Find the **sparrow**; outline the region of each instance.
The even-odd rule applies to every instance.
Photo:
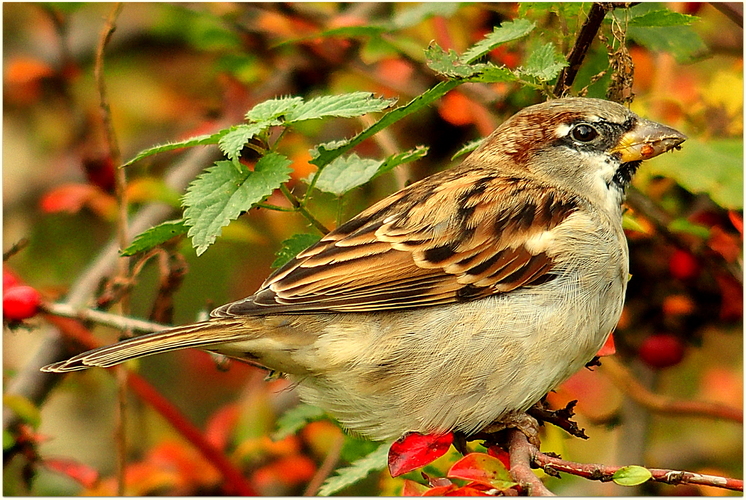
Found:
[[[622,226],[622,206],[625,190],[642,161],[679,147],[687,137],[674,129],[642,118],[621,105],[600,99],[562,98],[527,107],[505,121],[459,166],[436,173],[383,199],[328,234],[269,276],[254,295],[216,308],[208,321],[169,329],[98,348],[41,369],[56,373],[115,365],[127,360],[182,348],[199,348],[252,363],[283,374],[298,387],[301,399],[326,410],[351,432],[375,440],[396,439],[411,431],[426,434],[461,432],[468,436],[520,414],[590,361],[603,345],[620,318],[629,274],[628,249]]]

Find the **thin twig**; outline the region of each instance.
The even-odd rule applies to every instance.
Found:
[[[530,443],[523,433],[515,429],[511,429],[509,436],[509,449],[511,461],[511,473],[516,481],[529,486],[529,494],[552,494],[543,491],[544,486],[526,464],[531,463],[533,467],[543,468],[548,474],[556,476],[560,471],[588,479],[605,482],[612,481],[615,473],[625,467],[619,466],[609,466],[601,464],[590,464],[574,462],[545,454],[540,452],[537,447]],[[743,480],[678,470],[647,468],[651,475],[650,481],[675,485],[682,484],[692,484],[703,485],[738,491],[743,491]]]
[[[94,76],[97,86],[103,126],[110,159],[114,165],[118,166],[122,164],[122,159],[111,114],[111,108],[108,100],[104,75],[104,56],[105,50],[116,28],[116,21],[123,8],[122,2],[115,4],[102,31],[96,53],[94,69]],[[122,497],[125,492],[125,477],[127,456],[126,437],[127,415],[127,372],[122,366],[115,370],[117,381],[117,413],[115,434],[117,446],[117,494]],[[117,232],[120,248],[125,248],[129,240],[128,215],[128,205],[126,191],[126,178],[125,169],[117,168],[115,172],[115,192],[118,204]],[[128,257],[120,257],[118,278],[123,281],[128,280],[130,273]],[[129,293],[123,293],[119,306],[124,315],[129,314]],[[124,336],[131,336],[131,332],[124,330]]]
[[[339,434],[332,444],[328,453],[323,462],[305,489],[303,496],[315,496],[325,480],[333,471],[341,455],[342,447],[344,443],[344,434]]]
[[[563,472],[593,480],[598,480],[604,482],[612,481],[615,473],[624,467],[620,466],[609,466],[601,464],[588,464],[573,462],[550,456],[537,451],[533,456],[533,460],[536,466],[549,469],[553,472]],[[693,484],[709,486],[736,491],[743,491],[743,480],[703,474],[686,471],[664,469],[646,468],[652,475],[650,481],[674,485],[685,484]]]
[[[90,321],[100,325],[107,326],[121,330],[128,330],[150,333],[160,331],[169,328],[169,326],[110,313],[88,308],[77,308],[73,305],[61,303],[47,303],[42,306],[44,312],[57,316],[77,319],[85,321]]]
[[[743,423],[743,411],[738,409],[717,403],[705,401],[696,401],[678,400],[650,392],[645,386],[635,379],[629,370],[613,357],[606,357],[598,371],[609,377],[614,384],[627,396],[642,406],[654,412],[682,416],[701,416],[729,420]]]

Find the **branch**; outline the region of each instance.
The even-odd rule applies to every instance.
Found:
[[[535,475],[531,469],[531,464],[533,460],[533,456],[538,450],[535,446],[530,444],[526,436],[519,429],[508,429],[508,450],[510,457],[510,473],[514,480],[525,490],[529,496],[556,496],[554,493],[547,489],[543,482]]]
[[[99,310],[87,308],[77,308],[69,304],[59,303],[47,303],[42,305],[42,310],[47,313],[52,315],[94,322],[98,324],[115,328],[121,330],[130,330],[150,333],[160,331],[169,328],[169,326],[105,312]]]
[[[605,482],[612,481],[615,473],[625,467],[617,466],[608,466],[600,464],[587,464],[570,461],[548,455],[540,452],[537,447],[531,444],[523,433],[515,429],[511,429],[509,436],[509,449],[511,460],[511,473],[516,481],[529,487],[529,494],[539,494],[544,495],[551,494],[530,469],[529,463],[535,467],[542,468],[547,474],[557,476],[559,471],[593,480]],[[743,480],[677,470],[646,468],[652,474],[651,481],[675,485],[682,484],[692,484],[710,486],[737,491],[743,491]]]
[[[728,420],[743,423],[743,414],[741,410],[714,402],[677,400],[669,397],[650,392],[645,386],[635,379],[631,372],[616,359],[612,357],[605,357],[599,370],[611,379],[614,384],[626,395],[637,403],[653,412],[684,416],[701,416]]]
[[[562,69],[554,89],[554,94],[558,97],[566,96],[570,89],[575,79],[585,57],[595,37],[608,10],[613,8],[610,4],[604,3],[594,2],[591,7],[590,11],[577,37],[574,45],[568,58],[568,66]]]

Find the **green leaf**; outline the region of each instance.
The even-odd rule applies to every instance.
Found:
[[[272,440],[276,441],[297,433],[301,429],[311,422],[317,421],[325,417],[325,412],[321,408],[303,403],[301,403],[296,406],[284,412],[277,420],[278,429],[272,436]]]
[[[743,143],[741,139],[724,139],[705,141],[689,139],[682,145],[682,149],[642,163],[641,171],[647,175],[659,175],[675,179],[677,183],[692,193],[705,193],[721,207],[732,210],[739,210],[743,208]]]
[[[198,255],[202,254],[216,239],[221,234],[222,228],[238,217],[241,213],[250,209],[252,205],[262,201],[283,183],[289,179],[291,159],[276,153],[269,153],[257,162],[253,171],[245,169],[239,172],[230,161],[219,161],[191,183],[183,199],[185,224],[190,227],[187,235],[192,238],[192,243]]]
[[[633,465],[622,467],[613,474],[612,479],[616,484],[623,486],[636,486],[646,482],[652,477],[652,473],[644,467]]]
[[[653,51],[672,53],[677,62],[682,63],[690,62],[706,53],[708,48],[697,33],[689,26],[649,27],[638,27],[630,26],[627,31],[628,37],[637,43]]]
[[[386,468],[387,464],[388,449],[391,443],[382,443],[377,449],[365,457],[354,462],[351,466],[343,468],[337,470],[335,475],[328,478],[319,490],[318,494],[321,496],[329,496],[367,477],[371,472],[380,471]]]
[[[183,219],[166,221],[143,232],[136,236],[128,247],[121,251],[121,256],[131,256],[141,252],[147,251],[177,236],[187,233],[187,228],[184,223]]]
[[[384,99],[375,97],[369,92],[354,92],[346,94],[316,97],[286,112],[285,120],[287,124],[308,120],[329,117],[342,117],[346,118],[360,116],[372,112],[380,112],[394,105],[397,99]]]
[[[507,67],[499,67],[489,63],[484,65],[480,72],[469,79],[472,82],[492,83],[503,82],[510,82],[518,80],[517,75]]]
[[[452,161],[460,157],[470,153],[477,149],[481,145],[485,138],[481,138],[470,142],[461,147],[451,158]]]
[[[373,177],[373,179],[385,173],[402,164],[418,160],[427,155],[429,148],[425,146],[418,146],[414,149],[392,155],[385,159]]]
[[[155,146],[141,151],[133,158],[122,165],[124,167],[128,166],[140,160],[158,153],[170,151],[178,149],[202,145],[206,145],[217,144],[222,136],[229,131],[226,129],[213,134],[196,136],[185,140]]]
[[[357,187],[366,183],[377,173],[378,169],[382,166],[383,162],[379,160],[360,158],[357,154],[353,153],[346,157],[338,157],[323,169],[317,179],[315,184],[315,188],[325,192],[340,196]]]
[[[427,64],[432,70],[450,78],[466,78],[470,77],[484,69],[487,65],[483,64],[469,65],[463,64],[459,55],[453,50],[446,51],[433,42],[425,51]]]
[[[492,33],[486,35],[484,39],[478,42],[464,52],[460,59],[464,63],[471,63],[483,56],[498,46],[502,44],[525,36],[533,30],[536,24],[526,19],[518,19],[514,21],[502,23],[500,27],[495,27]]]
[[[246,119],[253,122],[270,121],[274,120],[286,114],[303,103],[302,97],[293,97],[287,96],[268,100],[258,104],[246,113]]]
[[[313,150],[311,163],[321,168],[381,130],[385,129],[397,121],[427,106],[441,97],[461,83],[457,81],[443,81],[413,99],[405,105],[395,109],[386,114],[376,122],[352,138],[334,146],[333,148],[327,148],[320,144]]]
[[[563,67],[567,66],[568,64],[564,57],[556,51],[554,45],[550,42],[533,51],[526,61],[526,66],[520,69],[521,74],[534,77],[541,81],[548,82],[557,76]]]
[[[682,218],[676,218],[667,225],[668,231],[693,235],[704,240],[708,240],[711,234],[708,227],[698,224],[692,222]]]
[[[271,265],[272,268],[278,268],[284,265],[295,257],[299,253],[320,240],[321,235],[308,233],[298,233],[283,241],[280,250],[276,252],[276,258]]]
[[[630,9],[629,12],[632,16],[628,21],[628,27],[657,27],[676,26],[689,25],[698,19],[696,16],[688,15],[671,11],[667,9],[658,9],[640,13],[640,10]]]
[[[221,150],[230,160],[239,160],[241,152],[250,139],[257,135],[269,126],[266,121],[261,123],[244,124],[231,127],[220,139],[218,143]]]
[[[41,422],[41,416],[40,409],[25,397],[15,394],[5,394],[3,397],[3,406],[14,412],[20,419],[22,421],[30,425],[35,429],[37,429]]]

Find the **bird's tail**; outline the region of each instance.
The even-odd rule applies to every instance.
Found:
[[[173,328],[124,340],[115,344],[94,349],[77,355],[67,360],[55,363],[42,367],[41,371],[46,372],[61,373],[86,369],[90,367],[110,367],[128,360],[132,359],[184,348],[208,348],[209,346],[243,340],[247,340],[247,332],[244,323],[239,320],[222,319],[212,320]]]

